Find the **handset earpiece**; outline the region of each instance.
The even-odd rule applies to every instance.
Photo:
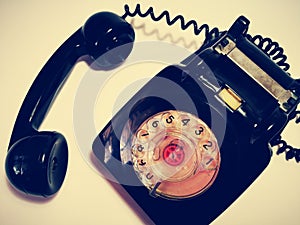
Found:
[[[34,135],[25,137],[17,141],[10,149],[7,156],[5,165],[7,176],[12,184],[19,190],[28,194],[43,196],[45,197],[50,196],[58,191],[62,184],[66,173],[68,158],[68,151],[66,139],[61,134],[54,132],[45,132],[39,132]]]
[[[133,42],[135,37],[134,31],[131,25],[125,21],[122,17],[117,16],[110,12],[103,12],[92,15],[86,22],[82,28],[82,31],[85,41],[86,50],[93,60],[95,60],[98,66],[103,69],[110,68],[117,66],[121,63],[127,58],[131,51],[133,46]],[[123,46],[122,48],[118,48],[117,51],[113,51],[113,54],[109,54],[109,51],[118,47]],[[105,22],[109,19],[109,23]],[[101,29],[97,28],[101,27]]]
[[[107,12],[100,12],[90,17],[87,21],[84,26],[80,28],[59,47],[47,62],[34,81],[25,98],[17,117],[10,140],[8,153],[5,164],[6,173],[11,184],[17,189],[28,194],[44,196],[46,197],[55,194],[60,188],[63,182],[67,168],[68,154],[67,143],[63,135],[56,132],[37,131],[43,121],[47,112],[71,70],[79,58],[85,55],[90,56],[97,64],[99,68],[105,69],[109,69],[117,66],[123,62],[131,52],[135,35],[132,27],[121,17],[113,13]],[[122,45],[126,46],[122,50],[116,51],[112,54],[104,54],[109,51]]]

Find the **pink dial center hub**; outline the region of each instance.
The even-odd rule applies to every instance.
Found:
[[[184,156],[185,156],[183,148],[180,145],[176,144],[170,144],[164,148],[163,153],[163,158],[166,163],[172,166],[177,166],[181,164],[184,160]]]

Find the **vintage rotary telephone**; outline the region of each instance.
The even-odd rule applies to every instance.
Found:
[[[48,61],[32,85],[20,109],[12,134],[5,166],[8,178],[12,185],[25,193],[47,197],[56,193],[62,185],[66,173],[68,156],[66,139],[59,133],[38,130],[51,104],[67,77],[70,70],[81,56],[86,55],[95,60],[99,68],[107,70],[120,65],[131,52],[135,35],[132,27],[124,20],[128,16],[149,16],[156,21],[166,16],[167,23],[171,25],[179,20],[183,30],[192,24],[196,35],[205,30],[206,38],[203,44],[195,53],[183,60],[180,64],[166,67],[135,94],[111,120],[100,133],[93,143],[93,153],[102,166],[134,201],[141,210],[145,220],[159,224],[209,223],[221,213],[250,185],[269,163],[272,153],[270,147],[279,145],[278,153],[286,152],[287,159],[295,158],[298,163],[300,159],[300,151],[290,146],[281,139],[280,135],[287,123],[298,115],[297,107],[300,95],[300,81],[294,79],[286,72],[289,66],[281,47],[270,39],[259,36],[251,37],[247,32],[249,21],[244,16],[239,17],[227,31],[220,32],[215,28],[209,32],[207,24],[198,28],[196,21],[184,22],[183,16],[178,16],[171,20],[167,11],[156,17],[151,7],[143,14],[138,5],[132,13],[126,4],[125,14],[121,17],[109,12],[102,12],[94,15],[63,44]],[[116,51],[109,51],[120,46],[125,46]]]

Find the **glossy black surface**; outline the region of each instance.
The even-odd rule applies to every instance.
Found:
[[[102,12],[94,15],[90,17],[82,28],[82,33],[85,40],[85,44],[87,53],[93,58],[100,67],[104,69],[113,67],[117,66],[125,60],[130,53],[132,48],[135,35],[132,26],[120,17],[110,12]],[[113,51],[110,55],[109,51],[113,49],[124,45],[124,48],[118,48],[118,51]],[[103,57],[99,57],[106,53],[108,53]]]
[[[109,12],[100,12],[88,19],[84,26],[80,28],[59,47],[44,66],[34,81],[25,98],[17,117],[12,134],[5,166],[8,178],[12,185],[18,189],[28,194],[39,195],[47,197],[57,192],[62,184],[66,173],[68,157],[66,140],[61,134],[48,132],[40,132],[38,129],[45,117],[49,108],[62,87],[71,70],[81,56],[87,55],[96,61],[100,69],[108,69],[117,66],[124,61],[129,54],[132,48],[134,39],[134,32],[131,26],[123,19],[117,15]],[[126,44],[117,55],[115,50],[113,55],[104,53],[125,44]]]
[[[111,120],[95,139],[93,146],[93,152],[105,169],[101,172],[108,171],[116,180],[123,189],[117,189],[126,200],[132,198],[137,204],[137,209],[135,209],[146,223],[150,221],[155,224],[209,224],[240,196],[268,165],[272,154],[269,144],[272,139],[283,130],[288,121],[289,113],[284,111],[280,108],[277,100],[264,89],[239,67],[225,56],[217,53],[212,46],[226,34],[238,43],[239,48],[243,49],[251,59],[258,57],[257,64],[268,71],[275,80],[285,87],[290,88],[295,87],[295,80],[291,78],[276,65],[271,59],[267,57],[254,45],[246,40],[246,33],[249,22],[244,17],[240,17],[227,32],[223,32],[215,39],[208,40],[196,53],[181,62],[185,65],[167,67],[159,73],[137,92]],[[154,196],[139,180],[132,166],[122,163],[121,158],[121,140],[122,129],[129,124],[130,133],[134,134],[141,123],[146,119],[157,113],[167,110],[177,110],[187,112],[196,115],[205,122],[216,136],[220,145],[221,164],[218,176],[212,186],[206,191],[200,195],[189,199],[176,201]],[[229,87],[242,98],[241,111],[229,109],[218,98],[219,87]],[[294,110],[298,103],[294,102],[292,110]],[[183,89],[188,96],[181,94]],[[194,103],[189,105],[190,99]]]
[[[250,142],[253,129],[253,123],[249,120],[244,118],[240,115],[226,110],[225,114],[221,114],[224,106],[216,100],[207,101],[208,96],[203,94],[204,86],[189,75],[184,73],[184,68],[170,66],[162,71],[148,83],[129,101],[100,133],[94,142],[93,147],[94,154],[104,166],[117,180],[124,189],[134,200],[150,219],[156,224],[208,224],[226,209],[255,179],[264,169],[269,163],[271,156],[271,152],[267,145],[267,140],[263,139],[252,144]],[[212,130],[220,143],[221,165],[218,176],[213,184],[209,189],[199,196],[184,200],[176,201],[166,199],[150,195],[148,189],[140,183],[132,167],[122,164],[120,157],[120,136],[125,124],[129,121],[131,132],[134,134],[136,129],[143,120],[156,113],[166,110],[174,110],[174,109],[191,113],[199,116]],[[174,94],[180,92],[181,88],[188,92],[189,96],[195,103],[196,109],[186,102],[189,100],[181,95]],[[164,78],[175,83],[181,85],[168,86],[159,78]],[[206,94],[213,95],[211,91],[207,90]],[[136,185],[126,185],[129,181]],[[172,98],[172,103],[165,100]],[[155,98],[148,96],[156,96]]]
[[[28,194],[39,195],[47,197],[58,191],[64,179],[67,168],[68,154],[67,144],[65,138],[60,134],[53,132],[40,132],[39,134],[23,138],[16,142],[11,148],[7,155],[5,167],[9,181],[18,189]]]

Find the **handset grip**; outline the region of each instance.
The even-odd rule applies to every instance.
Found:
[[[132,26],[121,17],[111,12],[101,12],[95,14],[89,18],[85,24],[80,28],[60,46],[50,58],[37,76],[29,90],[24,100],[16,120],[9,146],[9,149],[13,143],[24,136],[34,134],[41,124],[47,112],[71,70],[77,61],[81,56],[88,55],[99,64],[99,69],[110,69],[122,63],[130,53],[132,49],[135,36]],[[104,54],[111,50],[121,46],[123,48],[118,49],[111,54]]]

